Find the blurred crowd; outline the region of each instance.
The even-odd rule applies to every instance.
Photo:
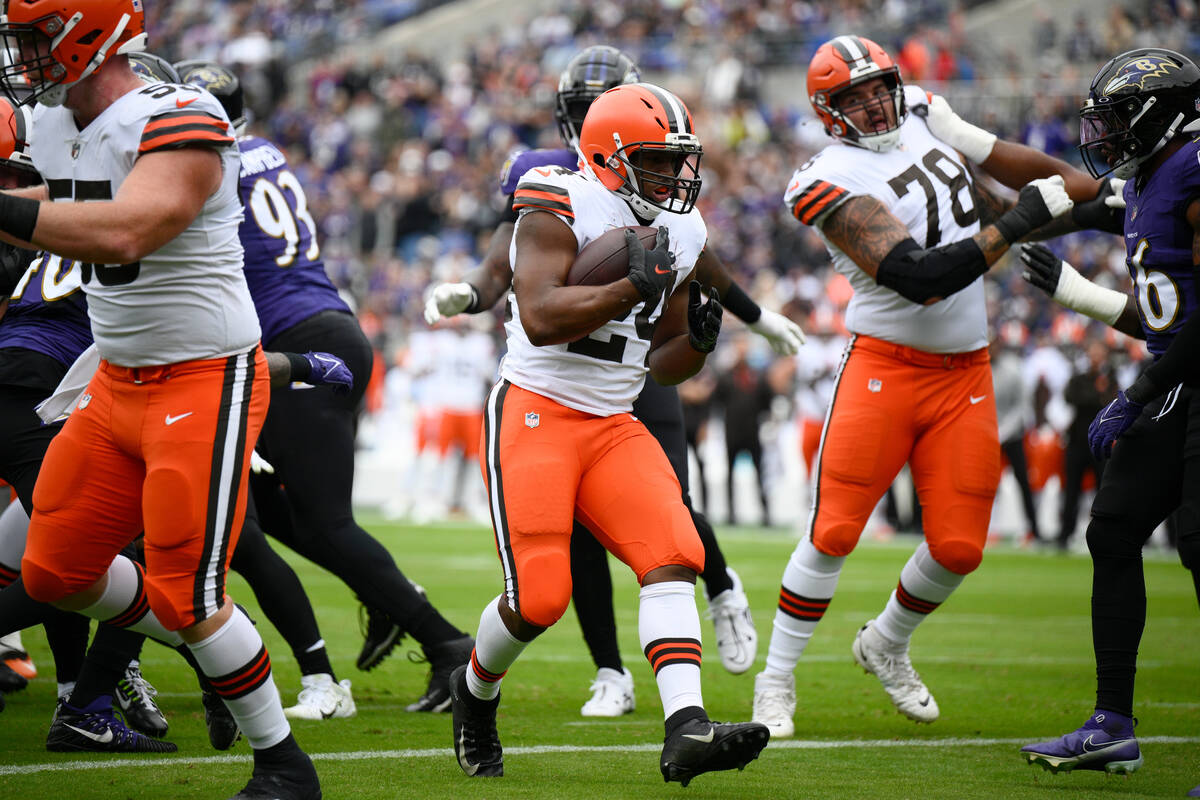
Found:
[[[1021,38],[1023,48],[1002,48],[967,36],[967,16],[981,0],[567,0],[533,19],[517,19],[467,45],[462,56],[446,61],[414,52],[346,56],[344,46],[439,3],[428,0],[306,0],[302,2],[226,0],[178,0],[146,5],[152,49],[169,58],[200,57],[220,59],[243,75],[255,127],[286,148],[294,172],[307,187],[330,277],[354,299],[365,328],[387,364],[403,363],[415,333],[423,330],[422,295],[432,281],[454,280],[477,262],[506,204],[497,187],[500,169],[514,149],[560,146],[551,111],[558,74],[572,54],[592,43],[614,44],[631,54],[649,76],[681,94],[691,107],[705,150],[702,166],[705,188],[700,204],[717,252],[755,299],[796,319],[814,340],[837,341],[849,286],[831,271],[821,240],[791,217],[780,198],[790,173],[829,141],[812,115],[800,83],[807,60],[822,41],[844,31],[868,34],[896,56],[907,81],[944,94],[965,118],[1077,164],[1077,108],[1092,72],[1108,57],[1131,47],[1152,44],[1195,53],[1200,45],[1200,22],[1194,0],[1118,0],[1090,3],[1065,26],[1040,9]],[[991,319],[1005,346],[1028,358],[1028,428],[1042,427],[1062,437],[1073,415],[1062,393],[1073,372],[1087,369],[1087,343],[1103,341],[1111,368],[1135,371],[1143,347],[1061,310],[1022,281],[1011,258],[996,267],[988,281]],[[774,387],[761,415],[795,415],[808,400],[796,398],[807,366],[777,366],[762,341],[750,340],[740,358],[732,320],[729,341],[713,359],[716,384],[743,361]],[[1112,236],[1076,233],[1052,245],[1084,275],[1123,291],[1128,285],[1122,241]]]

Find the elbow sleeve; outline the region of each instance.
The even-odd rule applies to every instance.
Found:
[[[922,249],[910,238],[897,244],[884,258],[877,269],[876,282],[894,291],[913,303],[922,304],[947,297],[967,287],[987,271],[988,267],[985,257],[976,242],[971,238],[930,249]]]

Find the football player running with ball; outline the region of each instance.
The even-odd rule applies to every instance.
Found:
[[[606,548],[634,570],[640,585],[639,638],[656,677],[666,720],[660,768],[665,780],[685,783],[704,772],[742,767],[757,756],[770,737],[765,726],[754,723],[723,724],[710,721],[704,709],[700,681],[701,644],[694,584],[705,554],[664,451],[630,411],[648,372],[659,382],[673,385],[696,373],[716,344],[722,309],[715,294],[704,302],[692,274],[707,237],[704,222],[694,206],[701,184],[698,167],[702,149],[686,107],[676,96],[652,84],[636,83],[611,88],[591,104],[580,132],[581,171],[554,166],[529,171],[516,188],[514,206],[520,213],[511,249],[514,293],[511,319],[506,325],[508,350],[486,408],[483,465],[504,579],[504,592],[484,609],[470,662],[451,676],[454,748],[460,767],[470,776],[502,776],[504,759],[496,725],[501,680],[530,641],[562,617],[571,598],[570,545],[573,518],[580,518]],[[648,250],[628,231],[629,275],[600,286],[564,285],[577,253],[608,230],[641,224],[659,228],[654,247]]]
[[[855,661],[878,678],[898,711],[918,722],[933,722],[939,706],[914,669],[908,654],[911,634],[980,563],[1000,470],[998,431],[989,360],[983,275],[1012,244],[1072,209],[1072,197],[1102,203],[1099,183],[1057,160],[960,123],[943,101],[904,83],[890,56],[875,43],[860,36],[840,36],[819,47],[808,69],[808,90],[814,109],[835,141],[796,171],[783,199],[799,220],[818,229],[838,271],[847,276],[855,290],[845,317],[851,338],[838,373],[815,464],[812,509],[804,535],[785,567],[765,669],[756,677],[753,718],[769,726],[774,736],[792,736],[796,701],[793,671],[832,599],[843,563],[854,547],[873,508],[906,462],[910,465],[922,505],[925,537],[905,566],[884,610],[860,629],[852,644]],[[968,159],[1008,185],[1039,177],[1021,189],[1015,205],[1006,204],[972,180]],[[1077,224],[1068,217],[1052,226],[1063,230]]]
[[[1097,683],[1094,713],[1080,728],[1057,739],[1022,747],[1024,758],[1054,772],[1084,769],[1128,774],[1144,763],[1134,732],[1133,703],[1138,648],[1145,623],[1147,602],[1141,550],[1157,526],[1173,512],[1179,512],[1179,556],[1191,573],[1200,597],[1200,487],[1197,483],[1200,434],[1200,396],[1197,392],[1200,319],[1196,272],[1200,265],[1200,113],[1195,103],[1200,90],[1200,68],[1183,54],[1160,48],[1139,48],[1114,57],[1096,73],[1081,111],[1081,153],[1091,174],[1128,179],[1124,186],[1126,263],[1136,291],[1131,295],[1094,285],[1047,249],[1033,245],[1023,254],[1027,279],[1062,304],[1144,340],[1154,360],[1141,376],[1096,416],[1089,429],[1089,444],[1096,459],[1108,459],[1093,505],[1086,536],[1093,564],[1091,612]],[[1200,796],[1199,785],[1188,796]]]
[[[227,116],[215,98],[196,87],[147,87],[132,71],[126,54],[146,47],[141,0],[33,0],[9,6],[0,24],[0,38],[11,57],[0,72],[0,84],[13,101],[30,88],[33,113],[32,161],[49,186],[0,194],[0,240],[81,261],[88,311],[102,364],[69,419],[50,444],[37,485],[21,576],[30,597],[185,646],[219,693],[254,750],[254,774],[237,799],[315,800],[322,796],[316,771],[291,734],[271,673],[269,656],[253,624],[225,593],[226,569],[244,514],[250,455],[268,409],[268,374],[255,312],[242,270],[237,187],[239,156]],[[144,529],[146,569],[117,554]]]
[[[756,658],[758,638],[739,577],[726,563],[710,522],[691,506],[685,431],[679,397],[674,387],[660,385],[650,376],[634,402],[633,413],[661,444],[681,485],[683,497],[705,549],[704,580],[719,653],[726,669],[736,674],[748,670]],[[612,583],[605,549],[585,526],[577,522],[571,544],[572,599],[586,641],[598,671],[592,686],[593,695],[580,711],[585,716],[619,716],[634,710],[633,674],[623,665],[618,646],[612,599]],[[562,73],[556,95],[555,115],[565,149],[524,151],[510,159],[501,178],[501,190],[511,197],[523,175],[531,169],[556,167],[572,171],[579,169],[579,132],[590,104],[608,88],[639,81],[640,73],[630,57],[613,47],[598,45],[584,49],[572,59]],[[426,305],[425,316],[430,325],[453,314],[486,312],[512,288],[512,272],[509,255],[513,226],[509,220],[498,226],[483,262],[458,282],[435,286]],[[706,250],[697,261],[699,281],[717,288],[724,307],[761,335],[782,355],[793,355],[804,342],[803,331],[786,317],[760,307],[733,281],[714,254]]]

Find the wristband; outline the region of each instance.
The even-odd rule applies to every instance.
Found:
[[[753,324],[760,319],[762,312],[761,308],[744,291],[735,281],[731,281],[729,286],[726,290],[722,299],[723,307],[747,324]]]
[[[1058,283],[1053,296],[1054,300],[1064,306],[1111,326],[1119,319],[1127,304],[1127,297],[1123,293],[1102,287],[1088,280],[1079,274],[1072,265],[1064,260],[1061,264],[1061,271]]]
[[[463,310],[463,313],[474,314],[484,310],[479,307],[479,294],[477,289],[469,283],[465,283],[471,290],[471,300]]]
[[[303,355],[289,352],[283,353],[289,361],[291,374],[290,381],[304,381],[311,377],[312,369],[312,365]]]
[[[1147,369],[1125,392],[1126,399],[1140,405],[1145,405],[1150,401],[1159,396],[1162,392],[1149,374]]]
[[[982,164],[991,154],[997,139],[996,134],[984,130],[970,123],[960,120],[961,124],[951,137],[952,141],[948,142],[974,164]]]
[[[0,191],[0,230],[23,242],[31,242],[32,237],[39,213],[41,203],[30,198],[18,197]]]

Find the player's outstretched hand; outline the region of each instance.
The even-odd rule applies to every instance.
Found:
[[[329,353],[310,351],[302,355],[304,359],[308,361],[311,367],[311,374],[302,381],[315,386],[324,385],[329,385],[336,394],[348,394],[353,386],[353,375],[342,359]]]
[[[1045,246],[1039,243],[1028,243],[1021,246],[1020,258],[1024,265],[1022,273],[1022,278],[1048,295],[1053,298],[1058,288],[1062,272],[1063,260]]]
[[[428,325],[433,325],[442,319],[454,316],[469,308],[475,301],[477,297],[476,290],[469,283],[461,282],[459,283],[443,283],[435,287],[425,305],[424,312],[424,317]]]
[[[1096,459],[1101,460],[1110,458],[1113,445],[1118,438],[1133,425],[1144,409],[1144,405],[1130,401],[1126,396],[1124,391],[1118,391],[1117,397],[1107,406],[1099,412],[1089,426],[1088,433],[1089,448]]]
[[[806,342],[805,334],[800,327],[785,316],[762,308],[760,317],[756,322],[747,324],[751,330],[767,339],[770,345],[776,354],[783,356],[795,355]]]
[[[996,135],[963,120],[951,107],[944,97],[927,93],[928,103],[914,106],[913,111],[919,116],[924,117],[930,132],[937,138],[953,147],[974,163],[980,164],[989,157],[997,139]]]
[[[714,349],[719,335],[723,312],[718,293],[715,288],[710,288],[708,302],[702,302],[700,282],[692,280],[689,286],[689,300],[687,312],[689,331],[689,339],[692,347],[699,352],[710,353]]]
[[[1066,192],[1062,176],[1055,175],[1050,177],[1031,181],[1020,190],[1016,206],[1001,215],[995,224],[1003,237],[1011,244],[1028,234],[1071,210],[1074,204]]]
[[[1072,212],[1072,220],[1082,229],[1093,229],[1121,235],[1124,228],[1125,206],[1123,191],[1125,179],[1111,178],[1102,182],[1100,190],[1094,199],[1074,205]]]
[[[654,249],[647,250],[633,231],[626,228],[625,237],[629,262],[628,279],[632,282],[644,301],[650,302],[660,297],[673,282],[675,257],[669,248],[669,235],[666,228],[661,227],[657,229]]]

